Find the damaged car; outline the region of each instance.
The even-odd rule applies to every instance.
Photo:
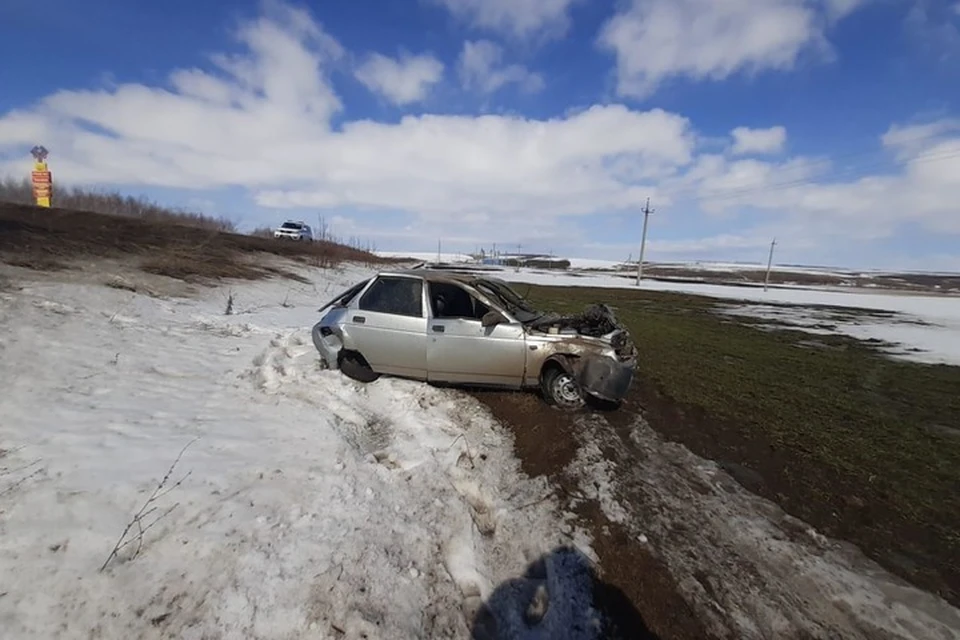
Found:
[[[351,287],[319,310],[323,318],[312,328],[312,338],[324,365],[363,383],[388,375],[449,385],[514,389],[540,389],[546,402],[562,409],[579,409],[591,398],[619,405],[633,381],[637,352],[629,334],[609,307],[598,303],[576,315],[564,315],[539,311],[504,281],[486,274],[445,270],[405,269],[380,273]]]

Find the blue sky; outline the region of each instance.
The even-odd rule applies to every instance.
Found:
[[[396,0],[200,3],[181,0],[147,3],[6,0],[0,7],[0,56],[11,62],[0,69],[0,174],[27,175],[31,145],[47,145],[56,182],[104,186],[235,219],[245,228],[296,218],[328,220],[339,235],[363,237],[381,249],[430,251],[441,237],[447,250],[509,244],[574,256],[621,259],[638,252],[642,203],[654,200],[647,254],[651,260],[764,260],[771,237],[778,237],[778,260],[795,263],[960,270],[960,0]]]

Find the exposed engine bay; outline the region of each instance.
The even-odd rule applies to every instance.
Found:
[[[618,320],[610,307],[604,304],[589,305],[582,313],[567,315],[552,313],[546,314],[527,324],[530,329],[547,333],[566,335],[579,335],[609,340],[621,361],[635,357],[636,350],[628,331]]]

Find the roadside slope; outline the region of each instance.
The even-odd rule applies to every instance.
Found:
[[[320,303],[360,277],[364,270],[347,266],[340,269],[299,271],[303,281],[276,279],[234,284],[230,291],[206,287],[190,298],[153,295],[77,282],[18,277],[0,296],[0,389],[0,622],[5,638],[170,637],[328,638],[467,637],[475,612],[496,587],[556,545],[573,545],[589,553],[589,542],[559,513],[546,481],[526,478],[512,454],[510,435],[466,395],[393,379],[360,386],[333,372],[319,370],[308,330]],[[232,314],[224,315],[227,296],[232,298]]]

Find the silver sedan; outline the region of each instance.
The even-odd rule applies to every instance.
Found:
[[[546,401],[562,409],[577,409],[590,397],[619,404],[632,384],[637,353],[628,333],[606,305],[593,305],[580,314],[562,315],[538,311],[503,280],[478,273],[417,269],[384,271],[353,286],[319,310],[323,315],[312,331],[312,339],[326,366],[366,383],[384,374],[443,384],[514,389],[540,388]]]

